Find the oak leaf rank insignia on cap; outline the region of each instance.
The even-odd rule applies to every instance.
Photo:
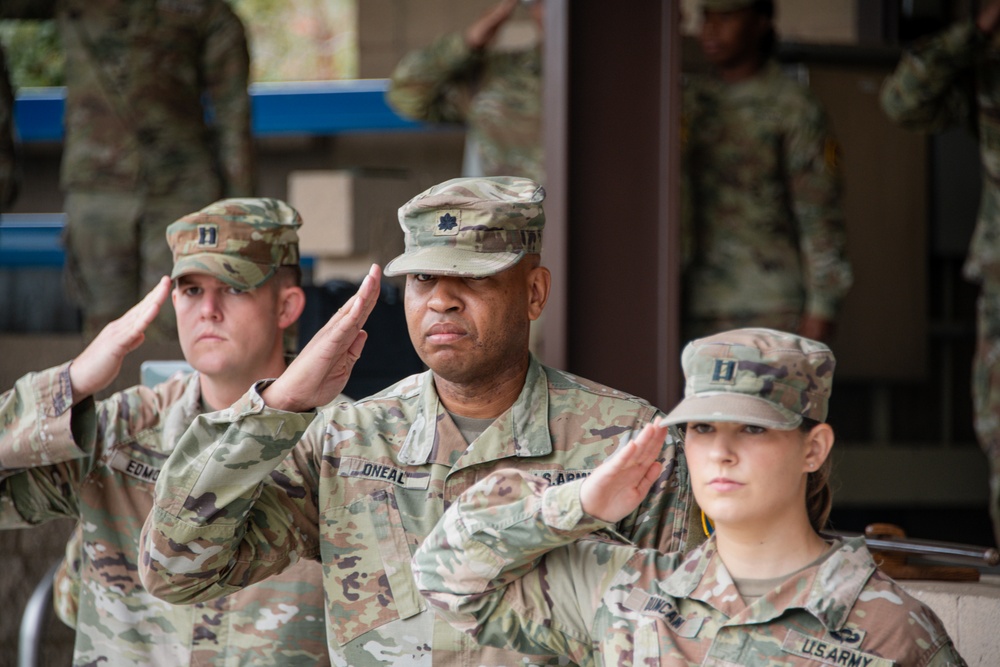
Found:
[[[435,232],[436,235],[446,235],[453,236],[458,234],[459,228],[458,217],[450,212],[442,214],[438,219],[438,223]]]
[[[384,275],[422,274],[470,277],[483,277],[495,274],[513,266],[526,254],[540,253],[545,219],[542,204],[546,193],[538,183],[526,178],[502,176],[452,179],[427,190],[400,207],[398,217],[405,236],[405,251],[386,265]]]

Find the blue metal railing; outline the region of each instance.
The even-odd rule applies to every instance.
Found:
[[[400,117],[385,103],[385,93],[388,87],[388,79],[364,79],[360,80],[253,84],[250,88],[252,111],[252,128],[255,136],[271,136],[301,134],[323,135],[357,131],[382,131],[415,129],[427,126]],[[15,118],[21,142],[42,142],[61,141],[63,137],[62,123],[65,100],[65,88],[27,88],[19,91],[15,104]]]
[[[46,214],[7,214],[0,216],[0,267],[5,268],[30,267],[62,267],[64,262],[64,253],[60,240],[65,218],[63,213],[50,213]]]

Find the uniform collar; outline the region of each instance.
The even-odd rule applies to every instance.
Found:
[[[781,615],[785,610],[795,608],[803,609],[818,619],[831,632],[842,628],[863,589],[876,567],[862,537],[844,540],[836,551],[820,564],[799,573],[749,607],[746,607],[718,554],[714,536],[687,556],[674,573],[659,585],[667,595],[677,598],[687,597],[698,600],[720,611],[730,619],[727,623],[735,625],[765,623]]]
[[[553,450],[548,421],[549,398],[547,377],[544,367],[530,354],[528,370],[523,388],[514,404],[502,414],[470,445],[466,447],[464,441],[458,446],[443,441],[462,437],[441,403],[433,381],[433,373],[429,372],[422,377],[420,405],[399,453],[400,462],[409,465],[424,465],[430,461],[436,452],[461,451],[461,461],[437,460],[458,469],[486,461],[510,457],[533,457],[548,455]]]

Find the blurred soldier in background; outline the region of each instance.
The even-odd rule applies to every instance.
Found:
[[[903,57],[894,73],[884,82],[881,94],[882,108],[889,118],[908,129],[930,132],[940,131],[955,125],[966,125],[979,139],[982,170],[982,191],[977,222],[964,268],[965,278],[981,284],[977,318],[977,347],[973,367],[972,391],[975,409],[975,428],[979,442],[990,463],[990,489],[989,508],[995,538],[1000,545],[1000,45],[1000,2],[993,1],[985,5],[975,17],[962,21],[940,34],[924,40]]]
[[[537,31],[531,36],[501,30],[514,14],[520,0],[502,0],[462,32],[445,35],[427,47],[407,54],[393,73],[386,101],[401,115],[415,120],[464,124],[467,128],[467,146],[463,171],[465,176],[518,176],[544,182],[541,131],[541,45],[538,38],[542,31],[543,9],[542,0],[522,1],[528,8]]]
[[[824,341],[830,337],[838,307],[853,280],[845,252],[845,227],[840,207],[837,147],[821,106],[808,89],[785,77],[771,56],[776,42],[772,0],[705,0],[700,43],[712,75],[687,77],[683,94],[683,198],[684,220],[683,327],[686,340],[740,327],[769,327]]]
[[[0,212],[8,210],[16,198],[18,187],[18,179],[16,155],[14,141],[14,127],[13,123],[14,97],[7,69],[3,50],[0,47]]]
[[[171,270],[171,254],[164,241],[165,228],[173,221],[220,198],[252,195],[254,171],[250,130],[249,56],[243,25],[224,0],[111,0],[97,3],[86,0],[2,0],[0,18],[56,19],[66,59],[67,98],[64,124],[66,129],[61,179],[66,195],[67,288],[83,308],[85,336],[92,338],[110,321],[120,316]],[[153,338],[176,338],[173,310],[168,305],[146,333]],[[206,110],[214,122],[206,123]]]

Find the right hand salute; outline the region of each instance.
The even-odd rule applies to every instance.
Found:
[[[90,344],[72,361],[69,371],[74,405],[110,385],[120,373],[124,357],[141,345],[145,338],[145,331],[169,296],[172,281],[164,275],[160,281],[145,297],[122,316],[106,325]]]
[[[262,392],[262,398],[269,407],[291,412],[303,412],[327,403],[341,393],[364,346],[367,334],[362,328],[376,303],[380,292],[381,269],[373,264],[357,293],[348,300],[315,335],[279,378]]]
[[[638,436],[597,467],[581,486],[580,497],[583,510],[592,517],[612,523],[617,523],[635,510],[646,496],[663,469],[663,463],[659,459],[669,427],[657,420],[645,425]]]
[[[495,37],[499,29],[509,18],[517,7],[518,0],[502,0],[500,3],[491,8],[465,30],[465,43],[470,49],[477,50],[485,48]]]

